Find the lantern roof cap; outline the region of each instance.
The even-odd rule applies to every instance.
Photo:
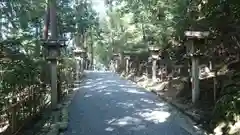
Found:
[[[160,51],[160,48],[156,46],[150,46],[147,48],[151,51]]]
[[[81,48],[78,47],[74,49],[73,52],[78,53],[84,52],[86,51]]]
[[[208,31],[185,31],[184,34],[184,36],[190,39],[201,39],[208,38],[210,36],[210,32]]]
[[[123,54],[126,55],[130,55],[133,54],[129,51],[124,51]]]
[[[39,41],[43,42],[43,46],[46,47],[50,48],[61,47],[65,47],[66,46],[65,41],[67,41],[67,39],[50,39],[44,40],[46,39],[42,39]]]
[[[114,53],[113,56],[120,56],[116,53]]]
[[[130,59],[131,58],[130,55],[126,55],[125,57],[124,55],[124,59]]]

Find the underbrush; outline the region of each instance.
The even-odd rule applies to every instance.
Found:
[[[235,73],[231,78],[230,83],[226,84],[220,94],[221,94],[219,99],[216,104],[213,112],[213,116],[214,116],[211,123],[212,125],[212,127],[216,127],[214,130],[215,133],[220,132],[221,132],[224,134],[240,134],[240,73]]]

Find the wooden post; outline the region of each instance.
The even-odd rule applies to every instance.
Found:
[[[94,58],[94,54],[93,41],[93,29],[91,26],[91,36],[90,37],[91,41],[90,45],[91,53],[90,68],[92,70],[93,70]]]
[[[209,69],[211,72],[213,68],[212,65],[212,61],[209,61]]]
[[[52,60],[50,65],[51,73],[51,105],[52,109],[55,109],[57,106],[58,101],[58,97],[57,80],[57,62],[56,60]],[[56,0],[51,0],[49,1],[50,11],[50,23],[51,35],[51,39],[56,40],[57,38],[57,22],[56,5]]]
[[[33,117],[36,113],[36,108],[37,110],[36,106],[37,108],[36,103],[36,92],[39,92],[40,90],[40,86],[37,86],[34,90],[33,88],[32,95],[32,100],[33,104],[32,102],[33,106]],[[37,90],[36,91],[36,89],[37,89]],[[41,104],[40,103],[40,105],[41,105]]]
[[[198,101],[200,95],[199,82],[199,58],[197,56],[193,55],[195,53],[196,49],[194,43],[193,39],[192,41],[191,39],[189,42],[188,40],[188,45],[187,45],[189,48],[191,56],[191,62],[192,64],[191,69],[192,67],[191,72],[192,81],[191,85],[192,83],[191,89],[192,87],[192,102],[195,103]]]
[[[81,62],[80,63],[81,60],[82,59],[79,60],[78,58],[76,61],[76,81],[78,81],[80,76],[81,68],[81,64],[80,66]]]
[[[200,93],[199,84],[199,67],[198,69],[199,65],[199,59],[196,57],[192,57],[192,102],[195,103],[199,100]]]
[[[168,89],[168,90],[172,90],[172,74],[167,76],[169,77],[167,78],[168,80],[168,87],[167,85]]]
[[[199,58],[200,54],[198,53],[196,49],[196,45],[193,43],[196,41],[204,41],[206,37],[210,36],[209,35],[209,32],[205,32],[191,31],[187,31],[184,33],[187,38],[188,41],[187,48],[188,46],[187,50],[190,50],[190,54],[192,63],[192,101],[194,104],[198,101],[200,97],[199,78]]]
[[[119,71],[118,70],[118,60],[116,58],[115,63],[115,72]]]
[[[217,70],[215,70],[214,72],[213,83],[214,83],[213,86],[214,84],[213,90],[214,98],[214,102],[218,101],[217,100]]]
[[[57,106],[58,101],[57,100],[58,96],[57,87],[57,61],[52,61],[51,64],[51,105],[53,109]]]
[[[118,54],[114,54],[113,56],[114,64],[114,69],[115,71],[113,72],[117,72],[119,67],[119,55]]]
[[[80,60],[80,74],[82,74],[84,70],[84,59],[82,57]]]
[[[149,73],[148,75],[148,63],[145,68],[146,75],[148,78]]]
[[[155,80],[156,80],[156,78],[157,72],[156,74],[157,66],[157,59],[153,59],[152,62],[152,79]]]
[[[125,65],[125,71],[127,75],[129,72],[129,61],[130,57],[128,56],[126,56],[125,59],[126,64]]]
[[[15,94],[13,94],[12,102],[11,107],[11,132],[12,134],[16,131],[17,127],[16,128],[17,124],[16,121],[17,123],[17,117],[16,113],[17,109],[16,111],[16,105],[15,105],[17,100],[16,99]]]
[[[30,107],[30,116],[33,116],[33,105],[34,107],[33,103],[34,105],[33,100],[33,96],[34,86],[33,88],[31,87],[29,91],[29,95]]]
[[[160,80],[163,81],[164,81],[164,66],[160,66],[160,73],[161,71]]]

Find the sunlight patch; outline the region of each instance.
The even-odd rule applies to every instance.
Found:
[[[156,105],[160,107],[161,106],[165,106],[167,104],[163,103],[156,103]]]
[[[85,95],[83,96],[85,97],[91,97],[92,95],[87,94]]]
[[[137,125],[136,127],[132,127],[131,130],[135,130],[135,131],[144,129],[148,128],[144,125]]]
[[[87,84],[91,84],[93,82],[89,81],[87,82],[85,83]]]
[[[73,91],[75,91],[79,89],[80,88],[73,88]]]
[[[116,121],[115,117],[114,119],[108,120],[107,123],[110,124],[114,122],[115,121]]]
[[[108,87],[106,86],[100,86],[95,89],[106,89]]]
[[[154,101],[142,98],[139,100],[141,101],[152,104],[153,102],[154,104]]]
[[[104,79],[105,78],[99,78],[95,80],[100,81]]]
[[[111,125],[116,125],[122,127],[122,126],[131,125],[139,125],[141,122],[141,120],[137,118],[129,117],[131,116],[126,116],[126,117],[119,119],[112,123]]]
[[[104,82],[110,83],[108,82],[112,83],[116,82],[115,83],[118,81],[114,80],[107,80]]]
[[[127,89],[126,91],[130,93],[141,94],[145,94],[145,92],[142,92],[136,89]]]
[[[126,87],[126,85],[119,85],[119,87]]]
[[[125,108],[135,107],[134,106],[134,104],[132,103],[125,103],[121,102],[116,104],[118,105],[116,106],[121,106]]]
[[[159,111],[154,111],[150,112],[146,112],[142,113],[141,112],[137,114],[140,116],[144,118],[145,120],[154,122],[156,124],[160,123],[165,122],[170,115],[170,114],[169,112]]]
[[[109,95],[113,93],[108,92],[106,93],[103,94],[105,95]]]
[[[115,129],[111,127],[108,127],[104,130],[107,131],[113,131]]]
[[[94,86],[92,85],[85,85],[87,86],[83,86],[83,88],[90,88]]]

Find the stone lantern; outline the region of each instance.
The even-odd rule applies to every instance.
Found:
[[[129,72],[129,65],[130,55],[125,55],[124,60],[125,58],[126,65],[125,63],[126,68],[125,66],[126,69],[125,70],[127,75]]]
[[[63,40],[56,40],[48,39],[50,40],[43,41],[43,47],[46,48],[47,52],[46,59],[50,61],[51,62],[56,62],[58,58],[60,55],[60,48],[66,47],[65,42],[67,40],[61,39]]]
[[[161,52],[160,53],[160,48],[159,47],[151,46],[150,45],[149,50],[151,54],[152,62],[152,78],[155,82],[156,79],[157,71],[157,60],[161,59],[160,58]]]
[[[80,74],[81,72],[82,74],[83,68],[83,64],[84,66],[83,62],[84,56],[85,51],[80,48],[77,48],[73,51],[74,55],[74,56],[76,60],[76,80],[79,80]]]
[[[45,47],[47,51],[46,60],[50,61],[51,75],[51,103],[52,109],[55,109],[57,106],[58,101],[58,97],[57,80],[57,62],[58,58],[60,55],[60,48],[67,46],[65,44],[66,39],[58,40],[54,40],[50,39],[48,40],[44,40],[42,45],[43,45],[44,49]]]
[[[114,65],[114,69],[117,70],[119,67],[119,55],[117,54],[113,54]]]
[[[205,40],[209,37],[210,33],[207,31],[203,32],[195,31],[185,31],[185,44],[187,49],[187,53],[189,57],[190,56],[192,63],[191,75],[192,77],[192,102],[195,103],[199,100],[200,95],[199,82],[199,57],[202,55],[198,49],[197,51],[197,46],[204,43]]]

